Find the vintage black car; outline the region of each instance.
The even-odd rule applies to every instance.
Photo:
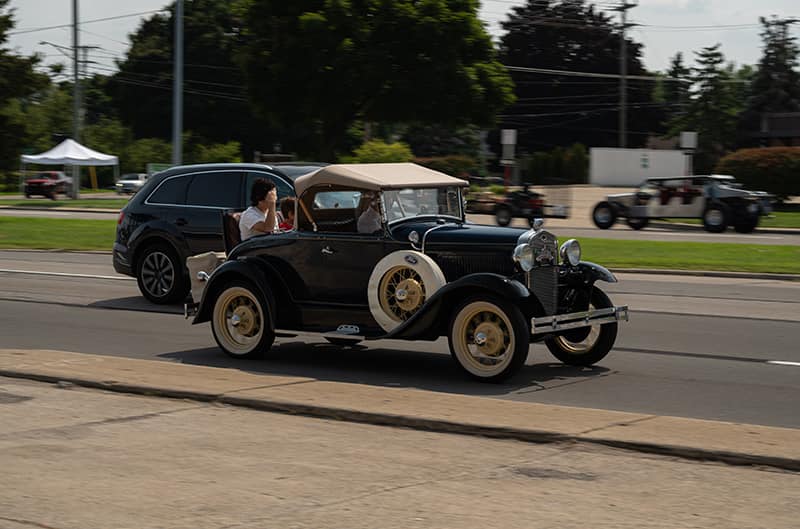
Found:
[[[194,315],[194,324],[210,321],[217,344],[232,357],[251,357],[268,352],[276,336],[314,332],[335,343],[349,344],[378,339],[434,340],[447,335],[453,357],[467,373],[481,380],[499,381],[513,374],[525,363],[531,341],[543,341],[554,355],[565,364],[587,366],[602,360],[614,345],[619,320],[627,321],[627,307],[617,307],[594,283],[599,280],[616,283],[614,275],[601,266],[581,260],[580,244],[571,238],[559,247],[556,237],[538,223],[530,230],[478,225],[465,221],[463,194],[465,181],[412,164],[331,165],[293,181],[298,199],[294,230],[253,237],[231,247],[223,263],[216,266],[214,253],[192,257],[187,264],[193,276],[193,303],[186,305],[187,317]],[[377,230],[365,229],[364,215],[378,218]]]
[[[593,211],[593,220],[598,228],[609,229],[618,218],[625,218],[628,226],[637,231],[646,227],[651,219],[664,218],[686,218],[701,219],[706,230],[713,233],[723,232],[731,224],[738,233],[750,233],[756,229],[760,217],[771,213],[773,196],[765,192],[745,190],[729,175],[700,175],[694,176],[649,178],[635,192],[609,195],[606,200],[597,204]]]

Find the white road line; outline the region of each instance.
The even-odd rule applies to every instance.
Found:
[[[780,361],[767,361],[768,364],[792,366],[800,367],[800,362]]]
[[[117,280],[130,281],[134,281],[137,279],[124,276],[112,276],[88,274],[66,273],[57,272],[35,271],[26,270],[4,269],[0,269],[0,273],[10,273],[34,275],[56,276],[61,277],[87,278],[92,279]]]

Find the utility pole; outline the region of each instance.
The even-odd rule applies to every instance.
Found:
[[[626,0],[622,0],[622,4],[617,9],[621,12],[619,69],[620,67],[619,98],[619,148],[627,148],[627,57],[626,34],[626,29],[630,27],[627,23],[627,10],[637,5],[634,3],[630,3]]]
[[[73,0],[72,48],[73,70],[73,140],[80,143],[80,120],[81,98],[79,78],[80,74],[79,69],[79,62],[78,51],[79,47],[78,32],[78,0]],[[72,165],[72,195],[74,199],[79,199],[80,177],[80,167],[76,165]]]
[[[172,161],[173,165],[180,165],[182,162],[182,132],[183,110],[183,0],[176,0],[174,18],[174,30],[175,34],[174,47],[174,75],[173,98],[173,129],[172,140],[173,146]]]

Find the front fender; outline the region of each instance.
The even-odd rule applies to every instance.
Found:
[[[241,259],[237,260],[228,260],[214,270],[208,280],[192,324],[204,323],[210,320],[217,294],[224,285],[235,279],[241,279],[253,284],[262,296],[262,299],[266,300],[274,314],[274,302],[267,275],[256,263],[249,259]],[[275,318],[269,318],[273,326]]]
[[[480,294],[498,297],[517,303],[525,303],[531,295],[527,288],[520,282],[498,274],[482,273],[478,273],[465,276],[453,282],[447,284],[435,292],[412,317],[383,337],[389,339],[421,339],[434,340],[445,333],[452,311],[459,303],[468,297]]]
[[[618,282],[618,281],[614,274],[604,267],[595,263],[584,261],[580,261],[576,267],[580,269],[584,276],[590,278],[592,283],[598,280],[614,283]]]

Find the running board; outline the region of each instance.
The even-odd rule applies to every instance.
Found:
[[[629,321],[628,306],[621,306],[558,315],[535,318],[531,319],[531,335],[550,333],[593,325],[624,321]]]

